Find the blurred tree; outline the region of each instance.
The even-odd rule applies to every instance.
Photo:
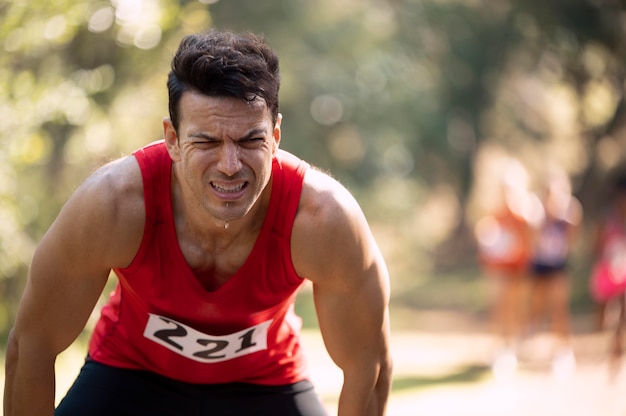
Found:
[[[281,145],[333,173],[354,191],[372,220],[396,280],[416,282],[430,275],[433,260],[452,265],[474,260],[467,222],[474,221],[492,177],[478,177],[476,164],[502,153],[516,156],[536,176],[547,162],[559,164],[572,175],[587,213],[591,213],[604,172],[623,161],[625,107],[623,95],[625,53],[624,8],[617,0],[494,1],[480,0],[270,0],[253,2],[241,0],[58,0],[0,0],[0,118],[3,122],[0,140],[0,289],[5,300],[0,308],[0,329],[7,330],[34,245],[55,216],[66,197],[95,166],[160,136],[160,119],[167,111],[165,82],[171,55],[182,35],[211,27],[263,32],[282,58],[281,110],[285,116]]]
[[[0,332],[6,335],[25,279],[26,269],[36,241],[50,224],[68,195],[94,167],[151,140],[158,139],[160,132],[160,119],[167,111],[165,84],[171,50],[184,33],[201,30],[210,25],[210,15],[206,6],[198,2],[181,3],[172,0],[48,1],[42,0],[22,1],[0,1],[0,47],[4,50],[0,57],[0,117],[4,125],[0,135],[0,159],[0,292],[4,301],[0,303]]]
[[[416,0],[362,1],[267,1],[250,8],[241,0],[218,2],[212,9],[216,25],[265,32],[282,55],[285,84],[282,97],[285,138],[283,145],[329,169],[356,191],[369,214],[380,225],[395,275],[412,279],[428,270],[433,258],[438,266],[466,266],[474,263],[473,240],[469,227],[485,203],[476,182],[493,182],[496,178],[475,178],[477,160],[496,144],[501,153],[521,159],[536,180],[550,163],[562,166],[574,179],[577,194],[584,204],[587,223],[593,223],[605,172],[622,161],[623,121],[624,50],[623,5],[613,0],[502,1]]]

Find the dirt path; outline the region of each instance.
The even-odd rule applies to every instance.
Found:
[[[492,415],[523,416],[626,416],[626,373],[624,366],[611,377],[607,360],[599,351],[606,345],[602,336],[577,336],[573,343],[577,358],[577,368],[566,377],[556,378],[551,371],[551,361],[545,352],[545,339],[538,337],[521,358],[517,372],[506,379],[496,379],[490,371],[488,353],[491,349],[491,339],[481,335],[453,334],[434,336],[426,334],[395,334],[394,357],[396,361],[395,389],[390,402],[389,414],[394,416],[411,415],[488,416]],[[406,389],[399,389],[398,383],[406,385]],[[431,383],[418,383],[424,379]]]
[[[552,373],[550,352],[551,338],[545,333],[535,334],[522,345],[517,371],[506,378],[496,379],[489,368],[493,339],[484,332],[438,332],[394,331],[392,339],[392,351],[395,363],[394,386],[389,405],[389,416],[417,416],[421,415],[456,416],[626,416],[626,357],[622,366],[610,367],[606,352],[609,340],[609,333],[575,333],[572,340],[577,362],[574,371],[558,377]],[[336,414],[336,395],[341,385],[341,375],[327,356],[318,334],[310,332],[305,334],[305,342],[312,358],[313,378],[331,414]]]

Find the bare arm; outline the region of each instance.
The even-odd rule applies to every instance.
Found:
[[[132,184],[134,177],[140,173],[134,160],[126,159],[102,168],[91,177],[73,194],[41,241],[33,257],[28,280],[8,343],[6,359],[6,375],[4,395],[4,411],[6,416],[31,415],[54,415],[55,380],[54,365],[57,355],[69,346],[81,332],[102,291],[112,267],[126,265],[131,261],[138,246],[143,228],[141,198],[141,187]],[[138,225],[132,225],[138,219]]]
[[[389,350],[389,319],[388,315],[389,279],[385,264],[360,207],[348,192],[335,181],[316,171],[309,171],[292,239],[296,271],[313,282],[315,302],[321,333],[330,356],[343,372],[344,381],[340,397],[338,411],[340,416],[366,416],[384,415],[390,389],[392,365]]]

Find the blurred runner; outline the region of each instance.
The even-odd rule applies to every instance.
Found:
[[[597,321],[598,329],[604,329],[607,324],[606,313],[609,308],[615,306],[618,314],[610,349],[612,360],[616,363],[623,353],[623,341],[622,336],[626,318],[625,314],[626,270],[626,173],[616,173],[611,182],[611,187],[608,206],[597,228],[594,251],[596,259],[592,273],[590,284],[591,294],[598,307],[598,316]]]
[[[556,339],[555,349],[552,353],[552,373],[561,380],[574,370],[576,361],[570,342],[570,313],[569,309],[570,289],[570,280],[568,272],[568,257],[582,218],[582,205],[571,193],[571,184],[565,172],[555,169],[546,176],[545,183],[540,195],[539,214],[534,223],[533,253],[531,270],[530,303],[530,322],[532,328],[537,325],[546,314],[551,319],[552,331]]]
[[[500,342],[499,348],[492,364],[493,373],[497,378],[509,376],[517,370],[517,345],[524,319],[524,302],[527,283],[527,276],[531,250],[532,235],[528,219],[531,209],[531,197],[526,188],[527,180],[526,172],[519,163],[514,163],[509,166],[502,179],[500,201],[491,214],[484,217],[476,224],[475,231],[479,252],[479,260],[490,288],[491,316],[493,330]]]

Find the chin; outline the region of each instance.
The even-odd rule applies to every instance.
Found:
[[[241,219],[245,217],[249,211],[247,208],[244,212],[244,210],[240,210],[234,211],[231,209],[226,212],[223,211],[217,215],[215,217],[222,221],[229,222],[235,221]]]

